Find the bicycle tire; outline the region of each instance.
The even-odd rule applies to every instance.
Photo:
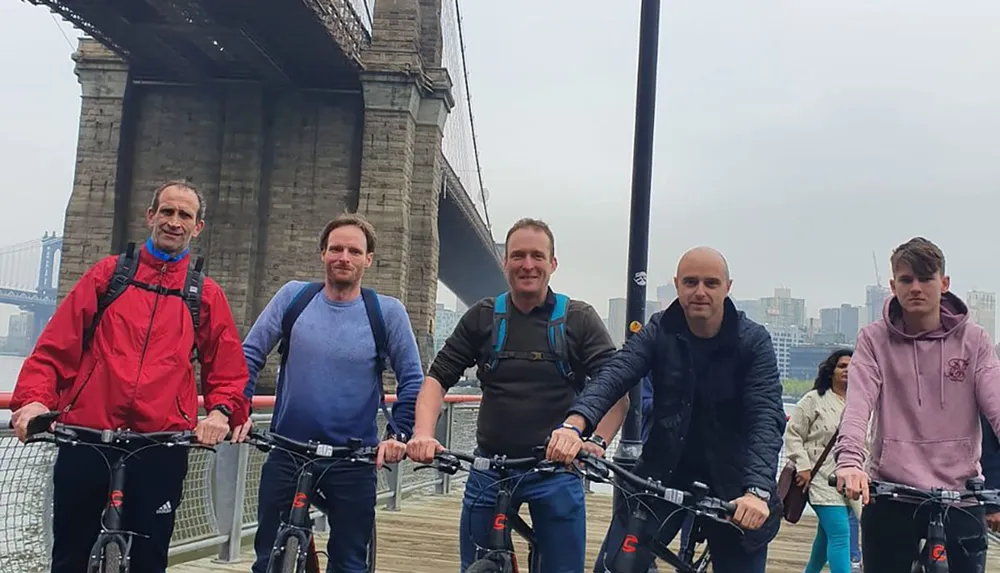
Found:
[[[299,541],[297,537],[292,536],[287,539],[282,555],[280,573],[298,573],[297,569],[297,565],[299,546]]]
[[[116,573],[127,572],[128,570],[122,568],[122,557],[119,545],[113,539],[103,546],[102,573]]]
[[[493,561],[486,559],[481,559],[472,563],[465,571],[465,573],[509,573],[507,572],[502,572],[498,564]]]

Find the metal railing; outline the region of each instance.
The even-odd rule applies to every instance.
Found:
[[[201,555],[207,548],[217,548],[217,559],[224,562],[234,561],[240,556],[242,540],[253,535],[257,526],[257,505],[260,471],[266,455],[249,444],[219,444],[215,453],[203,450],[191,450],[181,505],[176,509],[175,527],[169,552],[170,556]],[[48,571],[52,544],[51,527],[52,505],[52,469],[56,451],[56,446],[43,443],[22,445],[4,423],[0,433],[0,556],[0,573],[26,573]],[[399,509],[406,495],[415,492],[447,494],[454,479],[436,472],[414,473],[412,461],[405,460],[378,473],[377,500],[391,510]],[[470,452],[475,446],[475,432],[479,396],[448,395],[436,428],[438,438],[444,446]],[[267,427],[271,418],[270,412],[253,415],[256,427]],[[255,398],[255,410],[273,405],[273,397]],[[318,509],[315,513],[317,531],[323,531],[327,523]],[[386,424],[379,412],[378,424],[381,429]],[[0,396],[0,409],[8,407]]]

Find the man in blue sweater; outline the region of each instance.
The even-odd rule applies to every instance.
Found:
[[[308,289],[309,283],[291,280],[278,290],[252,327],[243,345],[250,373],[246,394],[250,398],[267,356],[283,336],[283,316],[298,296],[312,296],[291,328],[277,382],[276,403],[270,430],[297,441],[313,440],[334,445],[345,445],[349,438],[360,438],[364,446],[378,446],[378,465],[400,462],[405,452],[405,442],[413,428],[415,398],[424,379],[418,348],[406,310],[398,299],[380,294],[376,296],[385,325],[388,358],[397,379],[397,401],[393,406],[389,427],[395,427],[399,436],[389,429],[380,437],[376,419],[381,402],[382,381],[376,367],[377,352],[374,333],[360,285],[366,269],[372,264],[375,245],[375,231],[368,222],[356,215],[342,215],[328,224],[320,236],[320,252],[325,271],[325,283],[319,291]],[[329,462],[312,466],[323,498],[314,499],[330,514],[328,551],[331,572],[358,573],[367,572],[366,557],[375,515],[376,489],[376,467]],[[259,488],[258,527],[254,544],[256,555],[252,573],[264,573],[280,522],[287,519],[301,463],[283,452],[271,451],[262,467]],[[241,441],[249,430],[249,423],[235,438]]]

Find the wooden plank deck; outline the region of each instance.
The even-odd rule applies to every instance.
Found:
[[[388,511],[381,507],[377,510],[378,538],[377,570],[381,573],[430,573],[457,572],[459,568],[457,533],[461,504],[461,490],[446,496],[420,496],[405,499],[401,511]],[[783,522],[778,537],[769,545],[768,573],[801,573],[807,561],[816,529],[816,518],[806,514],[799,523],[794,525]],[[611,495],[602,493],[588,494],[587,555],[587,572],[591,568],[604,537],[611,514]],[[169,567],[170,573],[223,572],[248,572],[252,561],[252,549],[244,552],[240,562],[224,564],[203,559]],[[992,545],[986,571],[1000,572],[1000,551]],[[522,540],[515,535],[515,544],[522,561],[526,560],[527,552]],[[528,511],[522,511],[523,517],[530,522]],[[677,539],[671,547],[676,550]]]

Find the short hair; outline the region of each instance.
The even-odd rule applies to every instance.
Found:
[[[550,241],[550,257],[555,257],[554,240],[554,236],[548,224],[541,220],[532,218],[521,218],[513,224],[507,233],[504,245],[505,249],[505,257],[507,257],[509,241],[513,233],[519,230],[529,228],[535,229],[541,231],[546,234]]]
[[[360,215],[356,214],[349,214],[345,213],[328,222],[323,231],[319,239],[320,252],[324,252],[327,248],[329,234],[335,229],[346,226],[354,226],[360,229],[364,234],[366,241],[366,254],[374,253],[376,242],[376,234],[373,225]]]
[[[182,180],[170,180],[157,187],[154,191],[150,207],[153,212],[158,211],[160,197],[163,191],[172,187],[178,187],[189,191],[196,195],[199,206],[196,215],[196,222],[204,219],[206,208],[204,198],[199,190],[190,183]]]
[[[904,263],[908,265],[917,277],[924,278],[931,277],[935,272],[939,272],[943,276],[945,272],[945,258],[941,249],[932,242],[922,237],[916,237],[896,247],[892,254],[890,260],[894,275],[900,263]]]

